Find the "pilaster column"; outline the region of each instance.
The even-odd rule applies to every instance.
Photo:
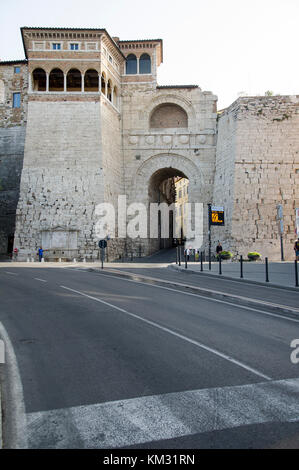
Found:
[[[28,74],[28,84],[29,92],[32,92],[32,75],[30,71]]]
[[[84,75],[85,74],[81,73],[81,91],[83,94],[84,90]]]
[[[64,73],[64,93],[66,93],[67,89],[67,75],[68,74]]]
[[[46,92],[49,92],[49,75],[50,74],[46,73]]]

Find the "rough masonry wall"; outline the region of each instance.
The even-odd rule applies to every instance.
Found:
[[[285,259],[294,259],[293,245],[295,237],[295,209],[299,204],[299,96],[274,96],[272,97],[259,97],[241,98],[228,108],[227,113],[231,118],[236,119],[236,132],[234,148],[235,154],[234,189],[234,200],[231,241],[232,248],[238,250],[240,254],[247,255],[248,251],[255,250],[272,260],[280,260],[280,240],[277,219],[276,204],[282,204],[284,216],[284,243]]]
[[[122,96],[123,118],[123,142],[125,166],[125,186],[130,202],[143,202],[147,207],[150,201],[150,182],[153,174],[166,168],[172,173],[170,174],[165,173],[165,178],[178,175],[189,177],[189,201],[203,203],[206,211],[207,205],[212,199],[215,167],[216,98],[211,92],[203,92],[198,88],[157,87],[153,84],[132,85],[123,87]],[[168,103],[175,104],[183,108],[188,116],[188,128],[167,128],[151,129],[150,124],[150,117],[157,106]],[[159,248],[158,240],[142,240],[143,246],[143,254],[148,254]],[[207,217],[204,221],[205,236],[204,245],[207,245]],[[138,245],[133,243],[130,249],[138,252]]]
[[[16,209],[18,201],[20,180],[23,163],[25,134],[27,114],[27,65],[21,64],[14,64],[0,65],[0,255],[6,255],[8,251],[12,249],[12,245],[15,228]],[[13,92],[21,92],[21,108],[13,108]],[[16,65],[20,67],[20,73],[16,74],[14,68]]]
[[[211,230],[212,252],[215,252],[219,240],[224,250],[233,250],[231,234],[232,230],[232,221],[234,201],[235,160],[236,156],[235,142],[237,129],[236,124],[236,119],[234,114],[224,112],[218,120],[217,127],[216,163],[216,165],[213,195],[213,205],[225,207],[225,226],[212,226]]]
[[[35,255],[37,249],[42,243],[42,231],[76,231],[78,239],[77,248],[65,255],[98,257],[97,239],[95,235],[95,206],[104,200],[103,172],[100,147],[101,143],[100,102],[92,100],[83,102],[76,98],[53,101],[53,97],[43,99],[39,97],[28,103],[28,122],[26,136],[24,164],[21,182],[21,190],[17,213],[15,244],[20,250],[20,259]],[[52,251],[44,255],[54,256]]]
[[[123,255],[125,239],[118,239],[118,196],[126,194],[124,192],[123,178],[124,180],[123,155],[121,145],[121,116],[118,110],[106,99],[102,97],[101,114],[101,147],[104,177],[104,199],[113,205],[115,212],[115,238],[111,237],[108,243],[108,259],[116,259]]]

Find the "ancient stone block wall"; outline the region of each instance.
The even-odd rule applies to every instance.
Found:
[[[101,145],[101,125],[100,118],[101,114],[100,99],[91,101],[73,101],[71,96],[57,101],[30,101],[28,107],[28,121],[26,133],[25,156],[21,182],[21,191],[17,213],[16,235],[15,244],[20,250],[20,259],[36,253],[37,248],[42,244],[42,233],[48,231],[77,231],[77,249],[68,255],[98,257],[97,239],[95,233],[95,206],[104,200],[104,190]],[[54,256],[50,249],[49,255]]]
[[[27,115],[27,88],[28,84],[27,75],[27,65],[22,62],[17,63],[4,63],[0,64],[0,255],[6,255],[8,251],[12,249],[13,237],[15,229],[15,224],[16,210],[19,194],[19,189],[24,153],[24,146]],[[13,108],[13,93],[21,93],[20,108]],[[20,68],[19,73],[15,73],[15,67]]]
[[[155,84],[150,85],[138,85],[124,86],[122,99],[123,113],[123,141],[125,168],[125,187],[130,202],[142,202],[147,206],[151,200],[150,195],[152,191],[150,185],[152,175],[159,171],[164,178],[176,176],[184,176],[189,178],[189,201],[203,203],[206,207],[212,198],[215,164],[216,97],[210,92],[203,92],[197,87],[155,87]],[[163,104],[180,106],[188,116],[188,128],[167,128],[168,118],[164,115],[164,128],[153,129],[150,125],[150,119],[154,110]],[[143,240],[143,253],[148,254],[159,248],[158,240],[148,240]],[[205,235],[204,244],[207,245],[207,217],[204,221]],[[130,249],[134,250],[134,243]]]
[[[225,210],[225,226],[212,226],[211,230],[212,252],[215,252],[218,241],[221,241],[224,250],[231,250],[235,247],[231,246],[233,241],[231,236],[232,228],[232,221],[233,211],[235,174],[236,142],[236,120],[233,114],[224,112],[218,120],[217,127],[216,165],[215,177],[213,191],[213,205],[220,206],[224,206]]]
[[[121,143],[121,114],[108,100],[102,97],[101,114],[101,148],[104,183],[104,200],[113,205],[115,213],[115,238],[111,237],[108,243],[108,259],[116,259],[123,255],[124,249],[125,239],[118,238],[118,195],[124,195],[124,187],[123,183],[124,179],[123,170],[123,157]]]
[[[299,96],[274,96],[272,97],[257,97],[241,98],[231,105],[220,118],[217,151],[224,147],[226,138],[225,132],[221,133],[221,122],[228,119],[234,120],[235,131],[232,158],[234,153],[233,204],[231,248],[246,256],[249,251],[255,250],[273,260],[280,260],[280,240],[277,219],[276,204],[282,204],[284,216],[284,243],[285,259],[294,259],[293,244],[295,237],[295,208],[299,206]]]

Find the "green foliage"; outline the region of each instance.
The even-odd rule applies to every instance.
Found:
[[[221,255],[221,259],[231,259],[233,255],[230,251],[223,251],[219,254]],[[217,259],[219,259],[219,255],[217,255]]]
[[[261,254],[257,252],[249,252],[247,256],[248,256],[248,259],[259,259],[261,258]]]

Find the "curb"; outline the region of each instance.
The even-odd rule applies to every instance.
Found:
[[[244,278],[243,279],[235,277],[223,275],[216,274],[212,274],[208,272],[195,270],[191,268],[186,269],[175,264],[170,264],[167,268],[178,271],[182,271],[186,273],[201,275],[203,275],[207,277],[221,279],[230,280],[241,283],[248,283],[254,285],[258,285],[264,287],[270,287],[299,293],[299,287],[290,287],[272,283],[270,282],[268,283],[260,281],[256,281]]]
[[[299,308],[290,307],[259,300],[253,300],[249,298],[212,290],[190,285],[168,280],[153,278],[133,273],[107,269],[103,271],[98,268],[88,268],[87,271],[93,272],[114,274],[114,276],[126,278],[137,281],[148,281],[149,284],[163,284],[175,286],[187,289],[189,293],[200,294],[208,298],[211,297],[220,300],[230,301],[232,303],[243,306],[247,306],[251,308],[262,309],[267,309],[279,313],[286,313],[290,315],[294,318],[299,319]]]
[[[0,338],[4,341],[5,347],[5,364],[0,369],[0,383],[2,403],[1,404],[1,432],[2,430],[1,442],[2,448],[9,449],[27,449],[26,416],[23,392],[23,388],[16,358],[11,341],[5,328],[0,321]]]
[[[1,381],[0,383],[0,449],[3,449],[3,445],[2,432],[2,410],[1,393]]]

